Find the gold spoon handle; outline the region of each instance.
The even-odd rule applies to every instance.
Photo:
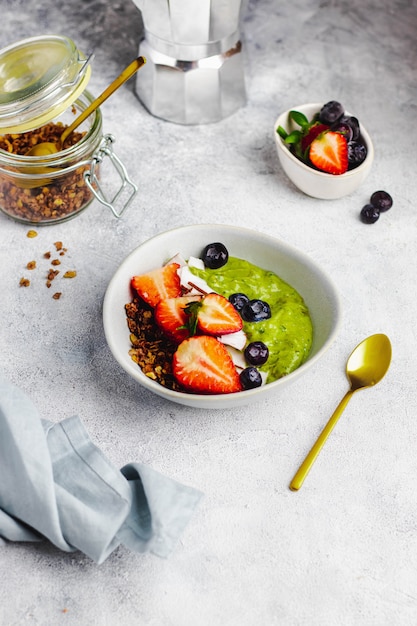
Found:
[[[103,93],[99,96],[76,118],[72,124],[65,129],[60,139],[61,145],[64,144],[66,138],[94,111],[116,90],[134,74],[141,67],[145,64],[146,60],[144,57],[140,56],[129,64],[115,80],[105,89]]]
[[[322,431],[318,438],[298,470],[290,484],[290,488],[293,492],[299,490],[327,439],[331,433],[341,415],[354,392],[351,388],[344,396],[331,417]]]

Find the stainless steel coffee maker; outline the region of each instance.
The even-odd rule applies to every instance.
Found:
[[[144,37],[139,46],[139,54],[145,56],[147,61],[136,81],[136,92],[140,100],[152,115],[181,124],[198,124],[216,122],[232,114],[246,103],[242,49],[240,37],[240,17],[242,0],[132,0],[142,13],[144,28]]]

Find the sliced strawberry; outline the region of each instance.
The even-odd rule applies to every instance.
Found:
[[[348,167],[348,150],[346,138],[338,132],[329,131],[323,133],[313,140],[310,146],[309,156],[313,165],[320,170],[332,174],[342,174],[346,172]]]
[[[171,263],[141,275],[134,276],[131,281],[131,285],[141,298],[151,306],[155,307],[160,300],[177,297],[181,295],[181,290],[180,279],[176,270],[181,266],[176,263]]]
[[[173,340],[178,343],[189,337],[190,333],[187,324],[189,316],[185,313],[184,308],[192,302],[199,301],[202,296],[181,296],[162,300],[156,305],[154,313],[155,319],[160,328]]]
[[[306,134],[302,137],[301,142],[301,149],[303,153],[308,149],[314,139],[315,139],[323,132],[329,130],[329,126],[317,122],[310,126]]]
[[[184,340],[179,346],[173,357],[173,372],[176,379],[184,388],[191,392],[208,394],[229,393],[237,392],[242,390],[240,379],[231,357],[225,346],[215,338],[207,335],[197,335]]]
[[[242,329],[243,325],[242,318],[228,299],[221,295],[216,293],[208,293],[201,301],[198,306],[197,315],[197,327],[199,332],[215,336],[223,335],[233,333]]]

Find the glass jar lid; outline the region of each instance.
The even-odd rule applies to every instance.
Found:
[[[91,74],[90,57],[86,59],[78,49],[72,40],[66,37],[54,35],[47,35],[24,39],[0,50],[0,133],[18,133],[36,129],[57,117],[71,105],[85,89]]]

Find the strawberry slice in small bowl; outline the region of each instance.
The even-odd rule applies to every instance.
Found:
[[[321,122],[317,122],[311,125],[309,129],[306,133],[301,140],[301,150],[303,154],[307,151],[313,141],[322,133],[329,130],[329,126],[319,123]]]
[[[309,157],[312,164],[318,169],[327,173],[337,175],[344,174],[348,168],[348,145],[345,136],[335,131],[328,131],[321,134],[311,142],[309,152]]]

